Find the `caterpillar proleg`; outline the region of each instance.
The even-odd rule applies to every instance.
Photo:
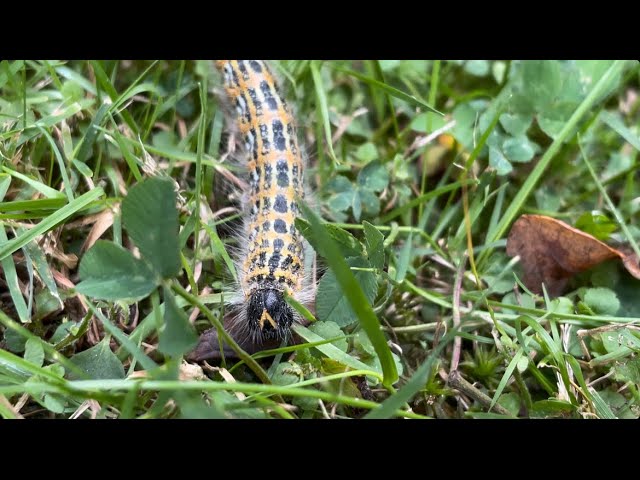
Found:
[[[232,328],[236,335],[248,335],[251,342],[258,345],[268,340],[287,339],[293,321],[298,319],[297,314],[285,300],[285,292],[303,304],[310,300],[305,288],[304,249],[303,238],[293,223],[299,212],[298,200],[304,198],[304,167],[296,136],[296,130],[292,114],[278,90],[274,78],[265,62],[253,60],[216,61],[217,67],[222,74],[227,99],[243,144],[248,176],[249,191],[244,195],[244,232],[246,236],[237,259],[239,278],[239,291],[230,301],[237,313]]]

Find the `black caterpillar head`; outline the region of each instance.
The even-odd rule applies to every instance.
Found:
[[[262,344],[264,341],[280,339],[287,339],[290,332],[290,327],[293,321],[293,312],[290,306],[286,303],[283,292],[274,288],[266,288],[256,290],[251,293],[247,307],[247,316],[251,338],[257,344]]]

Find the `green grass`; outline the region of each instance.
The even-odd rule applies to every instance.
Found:
[[[640,283],[613,260],[574,277],[561,298],[531,294],[520,282],[522,271],[518,261],[506,256],[505,245],[511,224],[523,213],[543,213],[573,224],[583,215],[615,226],[604,234],[608,243],[623,243],[638,254],[640,111],[640,64],[630,61],[286,61],[272,64],[297,119],[298,134],[309,157],[306,175],[314,200],[297,224],[318,254],[318,305],[292,304],[311,324],[294,326],[299,343],[249,355],[223,331],[225,289],[237,275],[233,261],[234,229],[239,228],[238,193],[229,183],[229,174],[242,177],[242,169],[227,159],[227,124],[216,94],[221,83],[210,61],[1,61],[0,66],[0,352],[0,418],[182,418],[638,418],[640,414],[640,303],[637,294]],[[185,360],[199,333],[215,327],[236,355],[199,364]],[[89,238],[102,240],[88,253],[84,243]]]

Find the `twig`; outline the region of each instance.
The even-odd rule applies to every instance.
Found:
[[[467,256],[464,255],[457,270],[453,290],[453,298],[452,321],[454,330],[460,326],[460,297],[463,275],[465,269]],[[461,345],[462,339],[459,335],[454,338],[454,343],[450,367],[451,372],[456,371],[458,368],[461,350]]]
[[[487,407],[491,407],[492,400],[491,398],[479,390],[470,383],[464,379],[458,371],[454,370],[450,374],[448,378],[449,385],[460,392],[465,394]],[[499,404],[497,403],[492,407],[497,413],[511,417],[514,417],[511,413]]]

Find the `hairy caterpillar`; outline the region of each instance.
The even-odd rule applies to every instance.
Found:
[[[298,199],[304,198],[303,163],[297,141],[294,120],[288,107],[279,93],[273,76],[263,61],[228,60],[215,62],[222,75],[225,91],[241,137],[247,159],[249,191],[244,200],[246,241],[238,257],[240,291],[231,301],[237,312],[232,328],[243,335],[248,335],[252,343],[260,345],[265,341],[287,339],[291,325],[298,314],[285,302],[285,293],[305,304],[309,295],[305,292],[304,253],[303,239],[293,223],[299,212]]]

